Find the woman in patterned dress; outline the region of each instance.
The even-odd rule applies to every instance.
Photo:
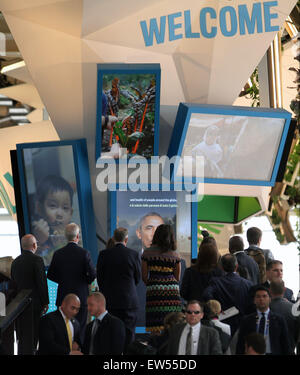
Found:
[[[171,312],[182,311],[179,288],[180,270],[180,256],[176,250],[176,245],[171,225],[163,224],[158,226],[154,234],[151,247],[145,250],[142,256],[142,276],[143,280],[146,285],[146,330],[158,335],[164,328],[164,317]]]

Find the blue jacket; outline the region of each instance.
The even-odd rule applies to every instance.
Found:
[[[223,321],[231,326],[231,331],[232,337],[238,328],[240,323],[241,318],[245,315],[246,309],[249,304],[249,291],[252,285],[252,282],[239,276],[239,275],[233,272],[234,273],[228,273],[221,277],[213,278],[210,282],[208,286],[204,291],[203,296],[203,300],[207,301],[211,299],[214,299],[220,302],[222,310],[224,311],[231,307],[235,306],[239,310],[239,314],[225,320]]]

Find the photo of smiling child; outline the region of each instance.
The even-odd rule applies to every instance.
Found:
[[[52,175],[48,175],[40,182],[37,188],[35,206],[35,212],[34,219],[32,222],[32,231],[36,238],[39,246],[38,248],[37,255],[43,255],[45,266],[49,265],[54,251],[58,248],[64,245],[65,241],[64,230],[66,225],[71,222],[73,211],[73,207],[72,209],[74,191],[68,182],[60,176]]]
[[[50,265],[54,252],[65,245],[67,241],[65,237],[65,226],[73,221],[81,227],[75,168],[72,147],[65,145],[61,146],[28,148],[24,149],[24,158],[28,214],[30,227],[30,231],[36,238],[38,242],[38,248],[36,254],[42,257],[46,268]]]

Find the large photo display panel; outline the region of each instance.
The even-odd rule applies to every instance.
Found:
[[[192,235],[192,213],[191,204],[185,201],[186,191],[117,191],[115,192],[110,192],[111,222],[111,236],[115,227],[124,227],[128,229],[128,242],[127,246],[141,253],[146,248],[151,246],[152,241],[155,230],[160,224],[170,224],[173,228],[178,250],[184,258],[191,259],[192,243],[191,239]]]
[[[184,177],[194,180],[201,177],[207,182],[238,184],[261,185],[272,186],[275,182],[290,122],[291,114],[284,110],[243,107],[217,106],[201,106],[186,104],[180,104],[174,128],[174,132],[168,154],[169,156],[180,155],[182,159],[189,158],[194,165],[198,155],[204,162],[204,176],[196,176],[196,167],[183,171]],[[173,179],[182,174],[182,165],[179,161],[174,169]],[[264,155],[263,160],[260,155]]]
[[[95,226],[92,222],[93,218],[93,211],[88,168],[87,153],[82,152],[84,148],[86,152],[85,140],[65,142],[46,142],[42,144],[37,143],[17,145],[18,161],[20,173],[22,200],[26,233],[33,233],[38,242],[38,249],[36,254],[42,257],[46,268],[50,265],[54,252],[66,244],[64,232],[65,226],[71,222],[78,224],[81,230],[80,245],[86,247],[90,252],[95,262],[97,254],[97,248]]]
[[[125,149],[128,156],[141,156],[149,159],[150,157],[158,154],[158,142],[159,136],[158,132],[160,93],[160,64],[98,64],[97,105],[96,157],[96,161],[100,156],[103,159],[118,159],[125,156],[124,151]]]
[[[176,239],[177,249],[181,256],[181,273],[180,284],[185,268],[190,265],[191,259],[197,258],[197,202],[190,203],[186,200],[187,196],[192,194],[185,191],[172,191],[109,191],[109,198],[110,220],[110,237],[116,227],[127,227],[129,234],[127,246],[135,250],[141,254],[144,249],[150,246],[157,226],[164,223],[172,225]],[[145,323],[146,287],[141,279],[137,287],[139,305],[136,333],[145,333]]]

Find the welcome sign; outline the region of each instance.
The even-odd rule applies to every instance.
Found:
[[[180,0],[59,0],[32,0],[25,3],[15,0],[0,0],[0,7],[60,138],[69,139],[71,133],[74,138],[87,138],[92,144],[95,138],[96,128],[91,129],[91,124],[96,124],[96,100],[90,100],[97,97],[96,76],[96,64],[114,63],[137,64],[161,64],[161,88],[160,105],[177,107],[180,102],[208,104],[232,105],[241,89],[264,55],[274,38],[295,5],[297,0]],[[68,103],[62,98],[69,98]]]
[[[200,12],[196,12],[200,23],[192,31],[192,21],[191,10],[187,10],[181,11],[157,18],[151,18],[148,23],[146,20],[139,21],[146,47],[153,46],[155,40],[157,44],[165,43],[166,38],[169,42],[183,38],[190,39],[197,39],[201,37],[208,38],[215,38],[220,33],[226,37],[232,37],[238,34],[241,35],[268,32],[279,31],[278,18],[278,14],[276,8],[278,5],[278,1],[268,1],[266,2],[257,2],[249,5],[245,4],[238,5],[237,9],[232,6],[224,6],[217,12],[215,8],[211,7],[203,7]],[[213,26],[208,25],[215,21]]]

